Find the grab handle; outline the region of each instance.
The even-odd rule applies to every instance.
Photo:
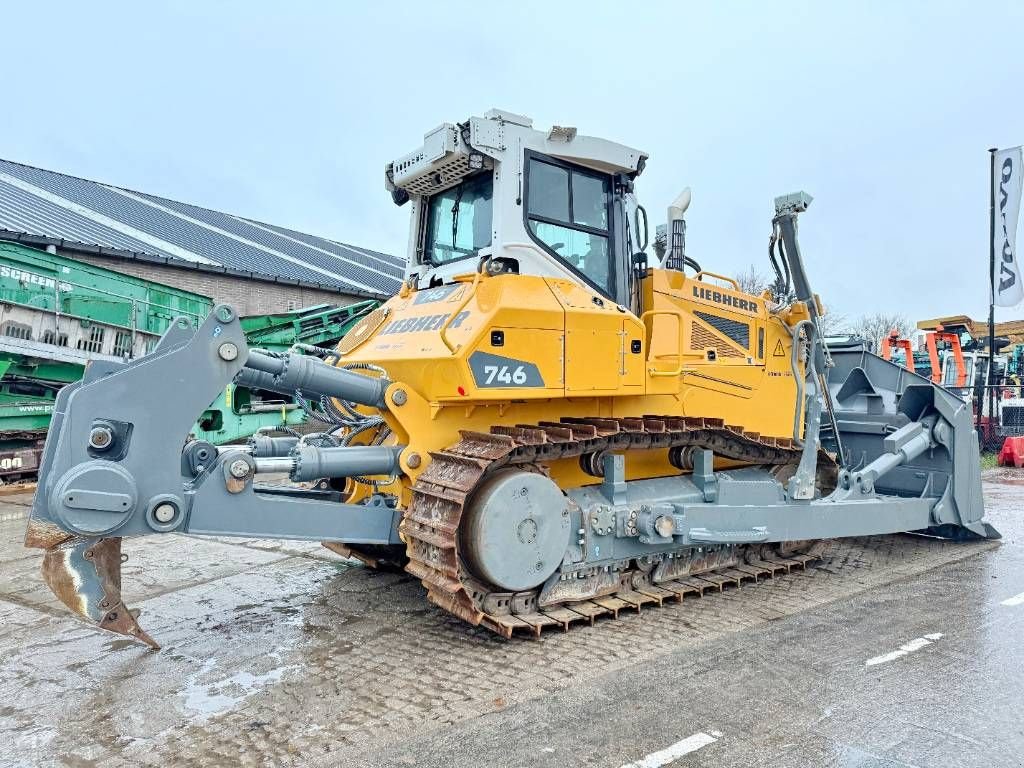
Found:
[[[695,280],[702,281],[705,276],[714,278],[731,284],[734,290],[741,291],[738,281],[733,278],[707,271],[702,271],[697,273],[694,277]]]
[[[647,319],[659,315],[666,315],[675,317],[678,327],[678,351],[677,355],[678,365],[674,371],[659,371],[653,368],[648,369],[649,375],[653,377],[676,377],[682,374],[683,368],[684,330],[685,326],[683,313],[677,310],[650,310],[643,313],[639,318],[644,324],[649,340],[653,338],[653,324],[648,327]],[[653,362],[650,356],[650,341],[648,341],[648,364]]]

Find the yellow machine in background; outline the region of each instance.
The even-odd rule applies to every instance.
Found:
[[[327,359],[249,349],[233,309],[221,305],[199,329],[180,321],[147,358],[94,371],[59,397],[25,541],[45,549],[44,578],[65,604],[102,627],[151,642],[120,597],[121,537],[166,532],[313,539],[376,566],[403,567],[422,581],[433,604],[505,636],[593,620],[597,616],[802,567],[820,556],[827,538],[915,530],[956,538],[998,535],[983,521],[977,442],[963,400],[852,343],[829,347],[821,337],[821,306],[811,289],[799,250],[796,222],[811,200],[803,193],[776,198],[769,250],[776,277],[775,294],[747,295],[731,279],[702,270],[683,248],[688,191],[668,207],[665,258],[649,257],[647,215],[634,193],[648,156],[639,150],[557,126],[541,132],[524,116],[496,110],[430,131],[419,148],[387,165],[386,185],[395,203],[409,207],[411,221],[406,279],[399,294],[364,318]],[[232,378],[250,387],[292,394],[319,405],[325,430],[309,439],[260,437],[245,448],[222,449],[184,438],[198,411]],[[316,487],[263,487],[259,476],[281,471]]]

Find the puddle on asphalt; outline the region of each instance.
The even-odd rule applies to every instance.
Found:
[[[226,659],[221,664],[218,657],[197,658],[177,652],[172,658],[192,665],[193,669],[185,678],[178,689],[179,708],[192,722],[201,723],[235,709],[258,692],[276,685],[296,670],[323,667],[328,656],[333,659],[354,649],[354,645],[337,634],[337,626],[356,624],[365,620],[365,616],[341,612],[331,605],[329,596],[317,594],[310,603],[327,612],[329,624],[307,624],[305,617],[308,606],[293,604],[301,596],[297,594],[276,605],[242,603],[234,607],[235,618],[220,625],[236,634],[242,629],[267,628],[276,635],[276,649],[262,657],[268,661],[258,665],[263,668],[268,663],[277,665],[263,671],[237,670],[237,660]],[[286,663],[297,660],[293,652],[302,646],[301,663]],[[307,643],[310,633],[317,635],[317,643]],[[323,643],[322,655],[317,649]]]
[[[1000,477],[989,481],[995,484],[1001,485],[1024,486],[1024,478],[1018,478]]]
[[[238,658],[225,658],[223,665],[217,656],[197,658],[187,654],[176,653],[175,658],[190,663],[193,669],[184,679],[177,692],[179,708],[192,722],[202,723],[215,716],[229,712],[260,691],[278,684],[290,673],[301,668],[301,664],[287,663],[304,635],[304,623],[300,607],[287,604],[283,605],[243,604],[235,608],[235,612],[244,615],[222,625],[232,629],[231,634],[245,633],[258,628],[266,629],[275,635],[274,649],[251,661],[252,669],[238,670]]]
[[[183,700],[183,707],[201,723],[213,716],[227,712],[266,686],[278,683],[287,672],[299,668],[294,664],[279,666],[261,674],[254,674],[248,671],[240,671],[220,680],[201,681],[216,669],[218,660],[215,656],[204,661],[200,669],[189,676],[179,695]]]
[[[983,478],[983,482],[999,485],[1024,486],[1024,471],[1013,468],[999,468],[1001,469],[991,470],[984,473]]]

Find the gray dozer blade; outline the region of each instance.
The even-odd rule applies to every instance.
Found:
[[[861,339],[828,343],[834,365],[828,375],[828,387],[836,418],[837,435],[830,429],[822,433],[822,447],[836,455],[842,447],[840,486],[832,497],[855,497],[867,489],[894,502],[918,498],[930,500],[931,505],[927,519],[903,530],[958,540],[974,538],[999,539],[1000,535],[984,518],[979,445],[970,404],[940,385],[867,351]],[[916,424],[926,425],[931,437],[927,449],[909,456],[910,443],[900,444],[900,435]]]
[[[45,551],[42,569],[44,581],[54,594],[72,611],[102,628],[144,642],[155,650],[161,647],[139,625],[137,619],[139,611],[129,610],[121,598],[121,565],[123,561],[120,537],[98,539],[79,537],[72,538]]]

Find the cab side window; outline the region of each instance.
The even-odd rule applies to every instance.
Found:
[[[528,167],[527,222],[531,235],[545,247],[582,274],[608,296],[614,293],[614,271],[610,262],[610,235],[609,218],[610,184],[607,176],[531,156]]]

